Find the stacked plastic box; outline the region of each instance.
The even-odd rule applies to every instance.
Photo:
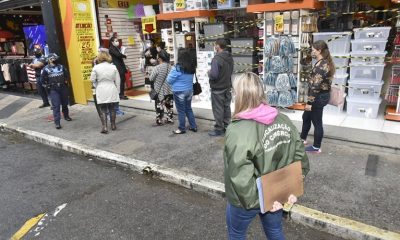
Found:
[[[348,77],[348,71],[350,52],[350,45],[352,32],[323,32],[319,33],[313,33],[313,41],[323,40],[327,43],[335,65],[336,69],[334,78],[332,82],[332,86],[340,89],[342,93],[343,99],[346,97],[345,91],[345,87],[347,83]],[[343,111],[344,105],[344,100],[343,104],[339,106],[327,105],[324,109],[328,111],[339,112]]]
[[[351,41],[352,50],[351,55],[350,74],[350,78],[348,85],[347,110],[348,115],[352,116],[368,118],[377,118],[379,107],[382,101],[380,97],[383,84],[383,76],[385,64],[385,57],[387,53],[385,50],[387,41],[391,27],[376,27],[374,28],[370,28],[354,29],[354,40]]]

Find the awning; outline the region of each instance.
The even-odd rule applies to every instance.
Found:
[[[0,13],[3,11],[5,11],[16,8],[20,8],[30,6],[39,6],[40,4],[40,0],[0,0]]]

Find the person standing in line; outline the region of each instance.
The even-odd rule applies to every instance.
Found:
[[[248,227],[254,218],[259,215],[267,239],[276,240],[283,240],[284,236],[282,228],[282,204],[275,201],[271,211],[261,214],[256,179],[264,175],[284,167],[296,161],[301,161],[303,176],[309,172],[309,161],[297,129],[287,116],[278,112],[278,110],[268,105],[265,95],[262,81],[256,74],[249,72],[238,76],[234,82],[233,90],[236,94],[235,101],[235,109],[232,122],[227,129],[225,137],[225,144],[223,152],[224,164],[225,193],[228,201],[226,211],[226,220],[229,240],[245,240]],[[293,204],[298,200],[294,195],[290,195],[288,202]]]
[[[110,54],[112,58],[112,62],[116,67],[119,73],[121,81],[120,84],[119,96],[121,100],[126,100],[130,99],[125,95],[125,75],[127,71],[126,66],[123,59],[125,58],[126,60],[127,56],[120,52],[119,43],[117,37],[111,37],[110,41],[109,54]]]
[[[151,87],[149,88],[154,88],[154,84],[151,80],[150,82],[150,76],[154,68],[157,64],[157,56],[158,50],[156,46],[155,45],[155,41],[152,39],[146,41],[146,50],[144,51],[145,63],[145,85]],[[159,48],[160,50],[162,49],[160,48]]]
[[[193,77],[196,70],[195,62],[193,62],[190,50],[186,49],[180,49],[178,55],[178,60],[176,65],[172,69],[169,74],[167,78],[168,83],[171,85],[174,99],[178,114],[179,125],[178,129],[173,131],[174,134],[182,134],[186,133],[186,118],[187,116],[190,125],[189,130],[197,133],[197,127],[195,119],[191,105],[193,94]]]
[[[119,103],[120,75],[115,65],[111,65],[112,59],[110,55],[107,51],[100,51],[97,57],[98,64],[94,66],[90,78],[95,89],[95,94],[97,99],[97,103],[101,111],[100,119],[102,124],[102,128],[101,133],[106,134],[108,133],[107,122],[107,114],[110,113],[111,125],[111,130],[116,130],[116,105]]]
[[[211,136],[220,136],[224,135],[225,131],[231,120],[231,110],[230,106],[232,98],[231,91],[232,84],[231,79],[233,72],[233,66],[234,62],[231,53],[227,49],[227,44],[226,40],[221,38],[215,41],[215,48],[216,54],[213,59],[211,64],[211,68],[208,73],[210,86],[211,90],[211,95],[212,109],[215,121],[214,129],[208,133]]]
[[[306,146],[307,142],[306,140],[312,124],[314,125],[314,140],[313,144],[306,147],[306,151],[312,153],[321,153],[321,144],[324,132],[323,127],[323,110],[330,100],[330,92],[332,80],[335,73],[335,66],[331,56],[327,44],[321,40],[313,43],[312,46],[312,57],[317,60],[311,72],[308,82],[308,90],[307,103],[302,117],[303,119],[302,131],[300,136]]]
[[[150,81],[154,82],[154,88],[158,94],[155,100],[156,118],[156,125],[162,125],[165,123],[173,123],[173,96],[170,84],[166,80],[171,68],[170,63],[169,65],[170,60],[170,56],[165,50],[161,50],[158,54],[158,60],[159,64],[153,70],[150,76]],[[166,117],[164,121],[164,108],[166,108]]]
[[[69,74],[65,67],[58,62],[59,56],[54,53],[49,53],[48,58],[48,65],[43,69],[41,77],[43,81],[43,86],[47,88],[49,92],[52,106],[54,121],[56,129],[61,129],[60,120],[61,120],[60,109],[60,105],[61,105],[64,118],[67,122],[72,120],[69,115],[68,102],[68,96],[69,98],[68,89],[68,85]]]
[[[42,48],[38,45],[36,45],[33,50],[35,57],[32,62],[29,66],[31,68],[35,70],[35,72],[37,87],[38,92],[42,99],[43,103],[39,108],[49,107],[50,106],[46,89],[43,87],[43,83],[41,78],[41,74],[42,70],[45,66],[46,62],[46,59],[42,56],[43,54]]]

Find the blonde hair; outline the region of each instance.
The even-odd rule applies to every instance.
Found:
[[[238,114],[258,107],[262,103],[267,104],[267,102],[264,91],[263,85],[259,76],[251,72],[247,72],[236,77],[233,83],[233,87],[235,92],[235,110],[233,115],[234,117]]]
[[[108,52],[104,51],[100,51],[97,56],[97,59],[98,63],[106,62],[110,63],[112,62],[112,58],[110,54]]]

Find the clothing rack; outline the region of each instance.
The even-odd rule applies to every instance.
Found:
[[[0,59],[0,64],[9,64],[20,63],[24,63],[28,64],[32,62],[32,58],[21,58],[19,57],[17,58],[13,56],[14,57],[8,56],[4,57]]]
[[[28,79],[21,75],[26,73],[26,69],[22,65],[28,64],[32,63],[33,58],[29,58],[18,56],[2,56],[0,59],[0,65],[8,64],[11,65],[21,65],[19,68],[17,79],[16,81],[7,81],[3,83],[0,89],[14,91],[21,91],[24,93],[37,92],[36,85],[37,84],[29,82]],[[0,74],[4,74],[1,71]]]

